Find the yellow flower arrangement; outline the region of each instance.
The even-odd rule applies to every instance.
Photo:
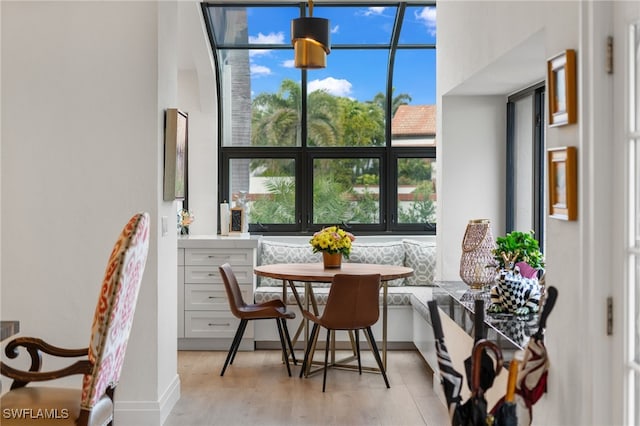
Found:
[[[326,252],[332,254],[341,253],[344,257],[348,259],[351,251],[352,243],[355,239],[354,235],[336,226],[330,226],[322,229],[314,234],[310,241],[314,253],[319,252]]]

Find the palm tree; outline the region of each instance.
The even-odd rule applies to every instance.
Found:
[[[286,79],[282,83],[280,89],[277,93],[261,93],[253,100],[252,121],[252,130],[251,141],[253,146],[295,146],[300,138],[301,128],[300,118],[301,102],[301,87],[292,80]]]
[[[393,97],[393,93],[395,92],[395,88],[392,88],[392,94],[391,117],[393,117],[400,105],[407,105],[412,101],[412,97],[409,94],[403,93]],[[380,92],[374,96],[372,102],[382,107],[384,111],[386,108],[386,97],[384,93]]]

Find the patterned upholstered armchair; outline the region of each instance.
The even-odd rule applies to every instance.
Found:
[[[81,349],[64,349],[53,346],[38,338],[20,337],[8,343],[4,351],[9,358],[16,358],[20,347],[24,347],[31,357],[30,371],[19,371],[4,364],[0,364],[1,374],[13,379],[11,390],[0,398],[1,425],[26,424],[32,419],[34,424],[77,425],[104,425],[113,423],[113,398],[120,376],[148,251],[149,239],[149,214],[140,212],[132,217],[122,231],[112,251],[105,273],[94,316],[89,347]],[[83,374],[82,389],[77,389],[28,385],[29,383],[55,379],[76,374]],[[42,353],[52,356],[71,358],[84,357],[65,368],[47,372],[41,371]]]

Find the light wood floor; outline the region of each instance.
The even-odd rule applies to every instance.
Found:
[[[223,378],[219,375],[226,356],[224,351],[180,351],[178,355],[178,370],[181,380],[181,397],[166,422],[165,426],[248,425],[394,425],[422,425],[437,426],[450,424],[446,410],[433,391],[431,371],[417,351],[389,351],[388,356],[388,375],[391,387],[387,389],[380,374],[332,369],[328,371],[326,392],[322,394],[322,373],[302,379],[298,377],[300,366],[292,366],[292,377],[288,377],[279,350],[259,350],[254,352],[239,352]],[[363,365],[375,365],[372,355],[367,351],[362,351]],[[321,359],[323,355],[320,350],[315,359]]]

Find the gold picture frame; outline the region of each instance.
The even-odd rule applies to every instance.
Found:
[[[576,54],[574,50],[569,49],[549,59],[547,63],[548,100],[549,108],[548,120],[551,127],[577,123],[576,71]]]
[[[549,203],[549,215],[554,218],[573,221],[577,219],[577,150],[574,146],[548,149],[548,181]]]
[[[168,108],[165,113],[165,132],[163,198],[164,201],[182,200],[186,199],[187,183],[187,169],[188,127],[188,114],[175,108]]]

